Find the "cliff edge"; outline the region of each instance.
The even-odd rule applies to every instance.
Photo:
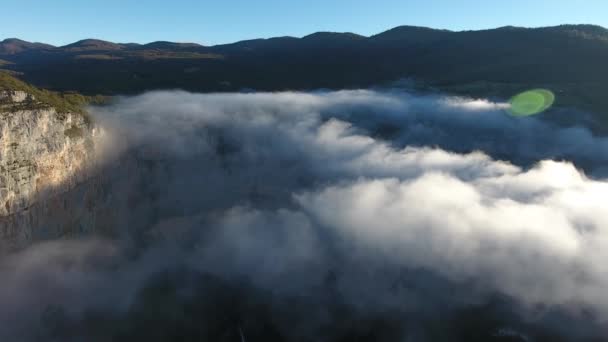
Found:
[[[44,215],[28,215],[28,210],[42,202],[47,202],[74,189],[88,178],[96,160],[96,139],[100,131],[77,102],[62,95],[34,88],[6,74],[0,74],[0,239],[4,241],[30,241],[35,230],[48,230],[52,228],[44,222],[37,223],[31,222],[33,217],[44,217]],[[47,232],[43,235],[61,235]]]

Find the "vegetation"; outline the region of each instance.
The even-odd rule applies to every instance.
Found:
[[[173,51],[151,50],[147,50],[143,51],[137,51],[129,54],[126,56],[140,58],[145,60],[164,59],[220,59],[224,57],[218,54],[206,53],[191,52],[185,51]]]
[[[25,92],[33,96],[35,100],[22,104],[29,108],[52,107],[56,110],[59,115],[70,113],[82,114],[88,122],[90,118],[86,112],[85,106],[89,104],[102,104],[106,102],[108,98],[101,96],[86,96],[73,92],[60,93],[38,88],[28,84],[5,72],[0,71],[0,90],[21,91]]]
[[[73,58],[78,59],[88,59],[107,60],[113,60],[122,59],[122,57],[119,57],[106,54],[83,54],[81,55],[77,55]]]

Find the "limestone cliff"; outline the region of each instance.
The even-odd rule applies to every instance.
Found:
[[[8,241],[21,244],[32,239],[36,231],[50,228],[31,220],[46,220],[49,216],[39,212],[32,214],[27,211],[40,211],[40,203],[47,207],[50,200],[55,200],[63,195],[63,202],[66,196],[91,176],[97,152],[95,142],[101,133],[83,113],[60,113],[54,108],[38,101],[35,96],[24,91],[0,90],[0,239],[4,244]],[[51,235],[61,235],[56,232]]]

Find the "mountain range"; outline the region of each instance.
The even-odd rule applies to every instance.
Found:
[[[148,90],[177,88],[202,92],[235,91],[250,89],[272,91],[329,88],[333,89],[367,87],[409,78],[424,86],[475,96],[508,96],[531,87],[546,87],[558,94],[558,104],[579,107],[608,116],[608,30],[600,26],[586,25],[562,25],[553,27],[533,28],[507,27],[477,31],[452,31],[410,26],[402,26],[368,37],[352,33],[319,32],[301,38],[287,37],[248,40],[226,45],[204,46],[193,43],[155,42],[147,44],[117,43],[94,39],[87,39],[59,47],[9,38],[0,43],[0,67],[37,86],[54,90],[106,95],[140,93]]]

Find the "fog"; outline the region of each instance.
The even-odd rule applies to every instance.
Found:
[[[295,340],[335,341],[358,340],[415,341],[489,340],[493,339],[538,340],[605,338],[608,302],[604,294],[608,284],[608,223],[607,138],[595,136],[581,124],[588,123],[582,113],[559,108],[533,118],[514,118],[505,113],[509,104],[432,94],[420,94],[396,89],[301,93],[193,94],[174,90],[121,98],[110,106],[91,109],[110,137],[107,166],[113,180],[108,188],[120,217],[111,228],[119,234],[40,243],[0,260],[0,335],[1,339],[81,341],[102,340]],[[128,210],[120,197],[131,198]]]

